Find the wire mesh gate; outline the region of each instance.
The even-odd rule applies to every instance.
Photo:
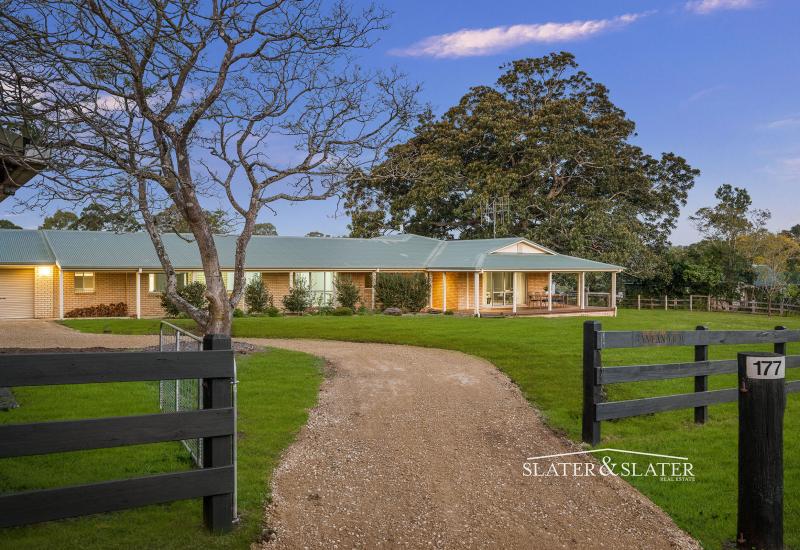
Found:
[[[184,379],[182,380],[160,380],[159,385],[159,404],[161,412],[179,412],[203,409],[201,379]],[[159,333],[159,351],[202,351],[202,339],[168,322],[161,321]],[[198,467],[203,467],[202,454],[202,439],[190,439],[181,441]],[[165,333],[165,329],[173,334]]]
[[[177,412],[203,409],[202,379],[181,379],[179,380],[160,380],[159,385],[159,404],[161,412]],[[159,351],[203,351],[203,339],[171,323],[164,321],[160,321],[159,336]],[[233,456],[234,474],[233,521],[238,521],[238,467],[237,463],[238,445],[236,413],[234,416]],[[197,467],[203,468],[203,439],[189,439],[180,441],[190,454]],[[238,379],[236,375],[236,361],[234,356],[233,405],[234,412],[238,410],[237,399]]]

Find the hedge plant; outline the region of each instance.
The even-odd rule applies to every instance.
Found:
[[[430,292],[430,280],[422,273],[405,274],[399,273],[379,273],[377,279],[375,288],[376,300],[381,303],[384,308],[399,308],[405,311],[417,312],[427,305]]]
[[[245,288],[244,299],[246,305],[249,313],[264,313],[272,304],[272,297],[269,292],[261,277],[259,276],[248,283]]]
[[[193,306],[199,309],[206,309],[208,305],[205,295],[206,291],[206,285],[198,281],[194,281],[177,290],[178,295],[186,300]],[[161,305],[168,317],[177,317],[182,313],[168,296],[163,292],[161,299]]]
[[[302,313],[312,305],[313,301],[313,297],[309,286],[298,281],[282,299],[283,304],[286,310],[293,313]]]
[[[334,285],[335,297],[336,301],[340,307],[348,308],[354,312],[357,304],[360,299],[360,292],[357,286],[349,276],[339,276],[335,277]]]

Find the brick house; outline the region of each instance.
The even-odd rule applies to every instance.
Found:
[[[361,305],[375,309],[374,281],[380,272],[426,273],[432,282],[428,307],[472,314],[610,315],[616,314],[616,277],[622,267],[564,255],[521,238],[508,238],[444,241],[415,235],[396,235],[369,239],[254,236],[249,244],[246,260],[246,278],[261,277],[279,308],[282,298],[296,281],[304,281],[319,300],[332,300],[334,277],[348,275],[361,290]],[[160,304],[165,278],[151,242],[146,232],[114,234],[109,232],[0,229],[0,319],[23,318],[61,318],[72,309],[124,301],[132,318],[163,316]],[[205,280],[195,243],[169,233],[162,238],[179,277],[179,284]],[[217,246],[227,286],[232,285],[235,236],[216,236]],[[586,277],[587,273],[608,273],[610,279],[604,292],[587,292]]]

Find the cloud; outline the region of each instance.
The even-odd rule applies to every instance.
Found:
[[[727,87],[723,85],[719,85],[703,89],[702,89],[694,93],[686,99],[683,103],[688,104],[693,103],[702,99],[708,96],[725,89]]]
[[[756,0],[690,0],[685,4],[685,8],[690,11],[700,14],[708,14],[716,11],[729,10],[738,10],[750,8],[756,5]]]
[[[451,33],[430,36],[406,48],[391,50],[390,54],[398,56],[443,58],[453,58],[490,55],[529,43],[544,43],[565,42],[583,39],[605,31],[624,27],[649,14],[649,12],[636,14],[627,14],[608,19],[590,20],[580,20],[564,23],[525,24],[477,29],[464,29]]]
[[[774,159],[766,165],[765,170],[766,173],[780,180],[788,182],[800,182],[800,156],[786,156]]]
[[[796,126],[800,126],[800,116],[791,116],[785,118],[776,120],[766,124],[765,128],[772,129],[776,129]]]

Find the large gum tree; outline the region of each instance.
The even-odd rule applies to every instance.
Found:
[[[52,201],[101,202],[113,209],[134,211],[148,233],[167,277],[166,293],[180,309],[200,324],[206,333],[230,334],[232,310],[243,294],[246,250],[260,211],[276,201],[310,201],[335,196],[346,174],[369,167],[413,117],[416,89],[395,71],[376,72],[358,66],[356,53],[371,46],[387,22],[387,13],[376,6],[356,11],[342,3],[324,5],[319,1],[210,0],[206,1],[0,0],[0,124],[25,137],[28,149],[16,161],[23,164],[30,158],[47,159],[45,171],[31,182],[36,191],[27,198],[27,206],[42,206]],[[206,279],[208,310],[195,308],[177,294],[177,279],[155,213],[173,207],[185,221],[190,233],[184,237],[196,242]],[[224,288],[218,251],[210,224],[200,203],[212,196],[237,217],[234,288]]]

